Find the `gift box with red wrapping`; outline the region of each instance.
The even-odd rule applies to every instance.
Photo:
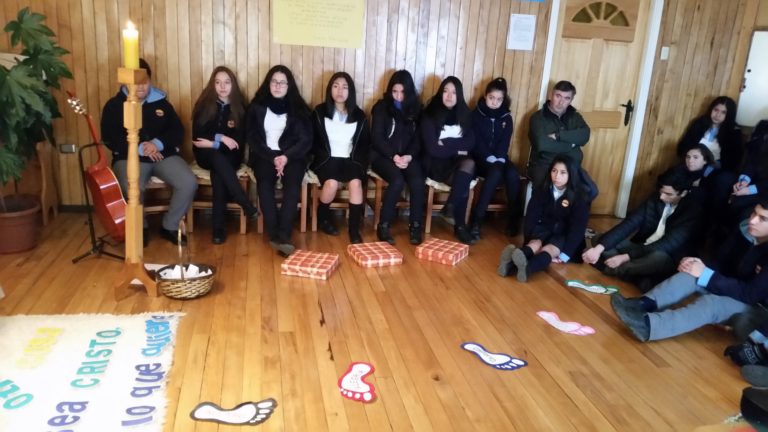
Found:
[[[370,243],[350,244],[347,248],[347,252],[353,259],[356,262],[363,267],[369,268],[396,265],[400,265],[403,261],[403,255],[393,246],[386,242],[374,242]]]
[[[438,262],[444,264],[455,265],[468,256],[469,246],[461,243],[433,238],[426,241],[416,248],[416,255],[419,259]]]
[[[328,253],[309,251],[298,249],[285,260],[281,263],[281,274],[286,275],[305,277],[309,278],[327,280],[339,264],[339,255],[334,253]]]

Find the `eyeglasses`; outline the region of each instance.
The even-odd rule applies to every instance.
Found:
[[[273,79],[273,80],[269,81],[272,86],[281,87],[286,87],[288,86],[288,82],[286,81],[278,81]]]

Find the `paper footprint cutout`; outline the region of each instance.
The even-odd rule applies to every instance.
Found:
[[[461,345],[462,348],[475,354],[482,361],[486,364],[500,370],[516,370],[529,364],[524,360],[512,357],[506,354],[489,352],[480,344],[472,342],[468,342]]]
[[[620,291],[618,288],[613,286],[604,286],[600,284],[594,284],[588,283],[578,280],[566,280],[566,286],[582,289],[589,292],[597,294],[605,294],[609,295]]]
[[[375,391],[373,386],[363,379],[375,371],[373,365],[363,362],[353,362],[338,381],[339,392],[346,398],[355,401],[366,403],[372,402],[375,398]]]
[[[583,336],[595,334],[595,331],[592,327],[586,326],[576,322],[563,322],[556,313],[547,311],[540,311],[536,314],[552,326],[565,333]]]
[[[207,421],[232,425],[258,425],[266,421],[272,414],[277,406],[277,403],[272,397],[258,402],[245,402],[231,409],[224,409],[217,405],[211,402],[201,402],[190,414],[191,418],[198,421]]]

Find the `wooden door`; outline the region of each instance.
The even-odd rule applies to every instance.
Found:
[[[591,128],[591,139],[584,148],[583,165],[599,186],[600,194],[592,205],[592,214],[614,214],[617,201],[629,138],[629,125],[624,124],[625,108],[621,106],[631,99],[634,105],[650,7],[650,0],[618,0],[602,1],[566,0],[562,3],[553,60],[550,87],[559,80],[570,80],[578,90],[572,105],[579,110]]]

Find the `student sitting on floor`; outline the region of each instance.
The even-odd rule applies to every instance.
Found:
[[[582,256],[585,263],[593,264],[605,274],[621,277],[639,284],[641,289],[645,286],[649,287],[672,274],[679,259],[689,253],[695,236],[699,228],[700,204],[686,196],[690,186],[685,174],[672,168],[660,176],[658,183],[659,190],[650,197],[620,223],[597,239],[596,245],[585,251]]]
[[[626,299],[617,293],[612,295],[611,304],[618,317],[640,341],[658,340],[683,334],[705,325],[724,322],[736,314],[748,311],[757,304],[768,300],[768,272],[761,271],[768,268],[768,199],[756,205],[750,217],[741,226],[739,232],[733,234],[722,246],[716,262],[706,266],[700,258],[690,257],[683,258],[678,267],[679,272],[661,283],[642,297]],[[668,309],[673,305],[677,304],[694,294],[700,294],[693,302],[676,309]]]
[[[729,201],[730,205],[728,210],[729,214],[728,220],[732,224],[736,221],[742,220],[754,205],[768,197],[768,120],[762,120],[756,126],[747,145],[747,155],[736,183],[732,185],[732,194]]]
[[[551,262],[564,263],[580,253],[584,246],[584,236],[589,216],[590,205],[588,188],[579,181],[578,170],[575,161],[568,156],[561,154],[555,156],[549,167],[549,176],[544,180],[544,185],[535,189],[527,209],[524,222],[524,236],[525,246],[519,249],[510,244],[503,250],[497,272],[503,277],[516,272],[518,281],[525,282],[531,274],[545,269]]]

